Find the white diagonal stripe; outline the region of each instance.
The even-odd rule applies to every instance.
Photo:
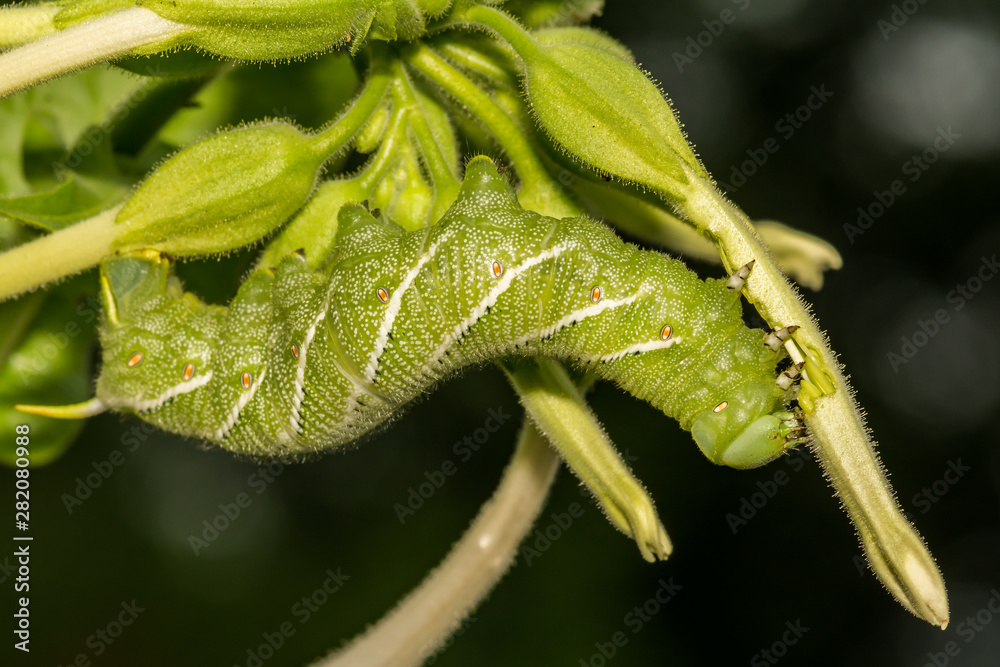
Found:
[[[306,358],[309,347],[315,335],[316,330],[320,322],[326,318],[326,309],[322,308],[306,332],[300,350],[296,372],[296,377],[293,395],[293,401],[291,410],[290,423],[293,433],[297,433],[300,421],[300,408],[304,399],[304,386],[306,363]]]
[[[580,322],[589,317],[595,316],[609,309],[632,304],[638,297],[634,295],[626,298],[617,300],[606,299],[597,304],[593,304],[573,312],[560,319],[554,324],[530,333],[515,340],[513,345],[521,345],[529,342],[546,338],[576,322]]]
[[[636,344],[621,350],[601,356],[597,360],[605,363],[615,361],[629,355],[642,353],[656,350],[668,348],[682,340],[680,337],[672,337],[665,341],[660,339]]]
[[[203,374],[172,387],[158,397],[142,400],[135,398],[113,397],[105,401],[109,406],[117,408],[128,408],[138,413],[152,411],[160,407],[172,398],[191,392],[207,384],[212,379],[212,371]]]
[[[561,255],[568,248],[565,246],[556,246],[536,255],[528,258],[520,264],[506,271],[503,276],[469,315],[456,325],[452,331],[447,334],[439,346],[430,357],[423,369],[424,373],[435,374],[434,366],[456,340],[471,328],[511,285],[514,279],[523,272],[538,264]]]
[[[454,232],[448,231],[439,236],[427,249],[421,256],[415,265],[404,277],[402,281],[393,291],[386,309],[384,317],[379,329],[374,346],[364,370],[365,379],[370,383],[374,379],[378,366],[380,357],[384,350],[390,332],[401,307],[403,295],[423,268],[434,256],[442,242],[446,241]]]
[[[215,440],[221,441],[230,431],[236,423],[241,413],[244,408],[254,396],[266,376],[266,367],[261,369],[259,376],[249,389],[241,394],[224,422],[214,435]]]

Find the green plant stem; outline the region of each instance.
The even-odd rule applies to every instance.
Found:
[[[520,57],[526,59],[532,59],[536,57],[541,46],[536,42],[529,32],[514,19],[504,12],[487,6],[477,4],[468,7],[451,17],[453,21],[475,25],[497,35],[509,44]]]
[[[322,156],[332,156],[343,148],[357,133],[380,107],[392,81],[391,75],[379,61],[374,59],[362,91],[351,101],[346,109],[328,126],[313,137],[313,151]]]
[[[14,248],[0,255],[0,301],[60,278],[80,272],[93,266],[110,253],[112,243],[118,231],[114,221],[120,206],[103,212],[89,219]]]
[[[516,451],[491,499],[484,505],[471,526],[438,567],[392,611],[343,649],[316,663],[313,667],[415,667],[432,655],[486,596],[511,565],[517,553],[518,546],[527,534],[541,510],[558,468],[559,458],[530,423],[525,423]]]
[[[590,489],[613,524],[635,540],[644,559],[650,562],[668,557],[672,551],[672,545],[657,515],[653,502],[641,484],[632,474],[613,445],[609,440],[575,384],[561,364],[550,359],[544,358],[517,364],[504,364],[504,369],[533,420],[575,473]]]
[[[188,26],[164,19],[148,9],[135,7],[89,21],[26,44],[0,55],[0,98],[71,71],[128,55],[141,47],[157,44],[165,48],[192,29]]]
[[[63,7],[43,4],[41,5],[15,6],[3,7],[0,11],[0,48],[5,48],[26,43],[54,33],[56,29],[52,19],[61,11]]]
[[[519,200],[524,207],[554,217],[566,217],[580,214],[581,207],[565,190],[555,182],[525,133],[495,101],[462,73],[426,45],[416,44],[405,50],[404,59],[408,64],[444,90],[463,105],[496,139],[510,159],[522,182]]]
[[[806,370],[821,389],[810,401],[805,417],[811,433],[813,446],[826,474],[858,530],[863,546],[876,574],[901,604],[916,615],[944,629],[948,622],[948,604],[943,580],[932,557],[916,532],[903,516],[891,490],[841,368],[815,321],[794,289],[783,276],[743,212],[731,204],[709,183],[690,170],[692,187],[681,207],[684,217],[711,234],[717,241],[724,264],[730,272],[752,260],[756,262],[744,288],[747,298],[773,327],[799,325],[793,338],[809,359]]]
[[[420,149],[419,152],[423,159],[433,182],[434,190],[434,202],[430,212],[430,222],[435,222],[440,218],[456,198],[460,185],[457,177],[436,140],[405,70],[397,64],[393,86],[393,95],[401,107],[414,110],[408,115],[409,124],[413,131]]]
[[[355,177],[361,189],[369,196],[372,188],[383,178],[394,160],[399,143],[405,139],[405,128],[410,111],[394,109],[382,141],[377,150]]]

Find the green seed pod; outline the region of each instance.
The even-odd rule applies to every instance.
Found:
[[[164,18],[193,27],[192,31],[184,36],[184,43],[224,57],[251,60],[272,60],[298,57],[327,50],[345,44],[358,45],[367,37],[388,41],[413,39],[424,33],[427,19],[442,14],[451,0],[261,0],[253,2],[234,2],[222,0],[81,0],[68,5],[55,18],[55,26],[60,29],[123,8],[140,5]]]
[[[508,0],[504,5],[506,9],[516,16],[528,27],[535,28],[579,24],[601,14],[604,4],[604,0]]]
[[[538,121],[557,144],[576,158],[610,175],[652,187],[671,198],[683,200],[688,180],[685,172],[691,170],[708,179],[707,173],[689,146],[668,102],[659,89],[633,61],[626,48],[601,33],[580,27],[550,29],[532,36],[502,12],[477,5],[465,11],[462,18],[494,30],[512,46],[522,60],[525,92]]]
[[[315,140],[288,123],[273,122],[222,133],[182,150],[159,167],[139,188],[118,214],[116,222],[121,228],[112,249],[151,248],[177,256],[226,252],[253,242],[268,234],[302,206],[314,188],[318,171],[328,155]]]

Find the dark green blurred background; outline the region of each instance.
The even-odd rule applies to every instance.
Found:
[[[993,0],[880,2],[804,0],[692,0],[685,2],[612,2],[596,24],[625,41],[669,94],[708,168],[752,217],[781,220],[834,242],[845,261],[820,293],[807,295],[852,378],[901,502],[928,542],[948,582],[953,624],[943,633],[905,612],[861,564],[853,530],[809,453],[749,473],[713,467],[674,422],[607,385],[592,393],[591,403],[655,500],[676,549],[670,561],[652,565],[581,496],[574,476],[562,470],[539,527],[580,501],[584,512],[540,557],[516,565],[436,665],[601,665],[597,647],[622,630],[628,639],[608,665],[765,665],[761,652],[781,640],[787,623],[808,629],[794,645],[776,648],[782,665],[925,665],[952,640],[961,652],[948,665],[1000,665],[1000,615],[982,611],[1000,588],[1000,279],[985,281],[960,310],[948,291],[965,284],[1000,250],[1000,216],[995,203],[1000,166],[1000,6]],[[521,412],[500,373],[483,368],[450,382],[364,446],[303,465],[286,466],[258,495],[257,467],[111,415],[92,419],[65,457],[33,474],[32,665],[67,665],[83,653],[96,665],[247,665],[248,653],[287,620],[297,632],[263,664],[301,666],[372,624],[440,560],[492,491],[513,448]],[[402,526],[393,507],[450,458],[459,470]],[[197,557],[188,540],[243,491],[253,503]],[[116,449],[125,462],[70,515],[61,499]],[[465,462],[452,450],[497,408],[515,415]],[[844,230],[898,178],[906,191],[853,242]],[[780,471],[789,479],[735,534],[727,518]],[[338,569],[350,580],[306,621],[292,608]],[[661,579],[682,587],[637,633],[625,615],[655,595]],[[98,656],[96,635],[132,600],[144,611]],[[889,361],[942,308],[949,319],[904,364]],[[833,94],[798,127],[778,122],[808,101],[813,86]],[[910,163],[949,128],[957,137],[924,172]],[[253,101],[263,117],[286,109],[281,88],[260,87]],[[759,165],[745,164],[773,136],[779,149]],[[719,274],[717,267],[695,266],[702,274]],[[714,22],[726,8],[733,23]],[[184,267],[196,285],[199,267]]]

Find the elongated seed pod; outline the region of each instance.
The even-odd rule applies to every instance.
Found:
[[[773,459],[795,440],[794,421],[781,405],[786,392],[776,382],[779,354],[764,344],[764,332],[743,325],[739,293],[720,280],[702,281],[679,261],[620,241],[608,227],[584,218],[551,219],[520,209],[512,190],[487,158],[471,160],[459,198],[436,226],[409,233],[355,205],[341,211],[336,245],[323,273],[310,271],[301,255],[289,255],[275,270],[252,273],[228,308],[206,305],[180,289],[166,260],[152,253],[107,261],[102,271],[107,312],[102,328],[103,366],[97,389],[98,400],[115,409],[133,413],[162,428],[256,456],[318,451],[349,442],[388,419],[429,386],[464,367],[510,355],[549,356],[589,368],[678,420],[713,462],[748,468]]]

